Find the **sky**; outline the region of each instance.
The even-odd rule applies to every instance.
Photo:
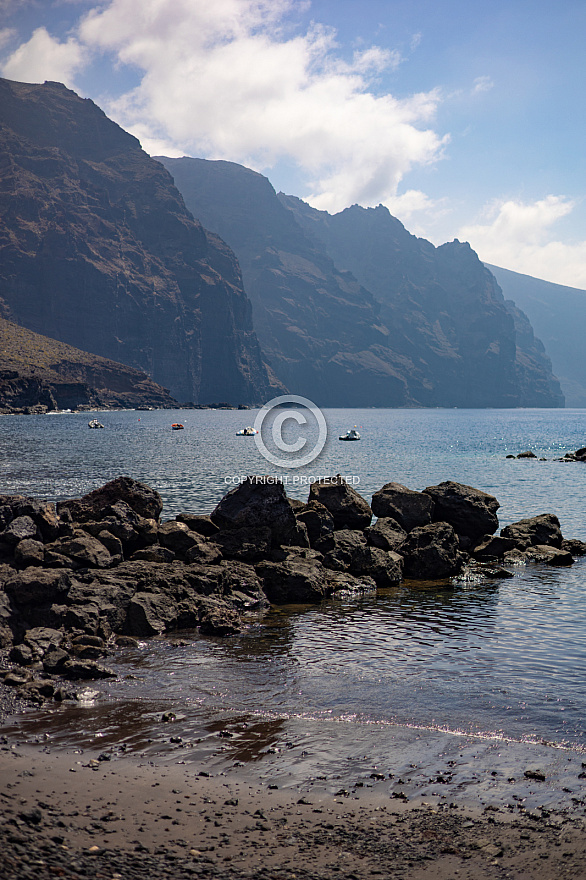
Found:
[[[456,238],[470,243],[484,261],[553,282],[586,289],[586,115],[582,109],[586,87],[586,0],[343,0],[0,0],[0,75],[22,82],[57,80],[94,101],[121,126],[136,135],[150,155],[191,156],[234,161],[264,173],[275,187],[334,214],[355,203],[367,207],[383,204],[412,232],[438,245]]]

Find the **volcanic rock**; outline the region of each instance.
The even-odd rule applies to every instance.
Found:
[[[336,476],[317,481],[311,484],[308,502],[316,501],[326,507],[333,517],[335,529],[364,529],[368,527],[372,519],[373,512],[364,498],[340,476]]]
[[[485,535],[494,533],[498,527],[498,519],[496,513],[500,506],[498,500],[493,496],[478,489],[451,481],[447,481],[435,486],[426,488],[423,492],[432,498],[434,503],[433,520],[439,522],[448,522],[460,536],[464,536],[474,541]]]
[[[433,511],[433,502],[430,495],[415,491],[395,482],[391,482],[386,484],[372,496],[372,509],[375,516],[385,518],[392,518],[407,532],[418,526],[422,526],[431,522]]]
[[[452,526],[447,523],[435,522],[425,526],[417,527],[411,531],[401,551],[404,558],[404,573],[407,578],[422,579],[426,580],[448,578],[458,573],[462,569],[463,560],[459,550],[458,538]]]

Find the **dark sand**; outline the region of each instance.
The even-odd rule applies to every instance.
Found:
[[[204,877],[321,878],[395,878],[450,880],[586,878],[586,818],[582,755],[517,744],[498,748],[487,744],[474,750],[474,770],[482,785],[470,788],[462,783],[473,762],[458,742],[462,763],[452,782],[442,775],[425,788],[403,780],[366,776],[329,779],[302,779],[298,770],[288,782],[281,776],[286,756],[275,756],[274,774],[255,764],[233,766],[228,756],[224,765],[179,760],[178,754],[148,759],[22,743],[10,734],[0,746],[0,878],[106,878],[110,880]],[[505,778],[510,764],[537,760],[546,768],[545,779]],[[414,755],[421,755],[421,744],[413,743]],[[443,761],[450,763],[443,744]]]

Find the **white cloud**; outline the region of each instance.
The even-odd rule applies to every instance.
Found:
[[[140,85],[105,108],[118,122],[141,138],[144,146],[166,142],[175,153],[226,159],[264,170],[282,160],[296,163],[306,177],[309,200],[318,207],[336,211],[356,202],[369,206],[393,197],[401,180],[413,166],[437,161],[446,142],[432,127],[440,95],[437,90],[400,99],[374,93],[371,78],[398,67],[400,54],[374,46],[357,53],[349,63],[338,56],[335,31],[316,24],[303,34],[294,32],[290,14],[295,14],[295,0],[148,0],[113,0],[105,7],[95,7],[80,24],[79,37],[90,48],[114,53],[116,60],[142,70]]]
[[[475,78],[473,85],[472,94],[479,94],[487,92],[494,88],[494,83],[490,77],[485,75]]]
[[[492,203],[484,212],[483,221],[475,225],[463,226],[458,233],[458,238],[468,241],[484,261],[525,274],[573,287],[586,288],[586,241],[567,243],[554,239],[554,234],[550,229],[557,221],[571,213],[575,206],[573,202],[561,196],[549,195],[545,198],[529,204],[511,200]]]
[[[75,74],[83,67],[87,59],[83,47],[72,37],[62,43],[50,35],[45,27],[39,27],[33,33],[30,39],[18,47],[1,66],[2,75],[7,78],[23,82],[42,82],[46,80],[58,81],[73,87]]]

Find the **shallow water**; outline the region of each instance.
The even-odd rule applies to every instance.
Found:
[[[232,639],[204,638],[195,633],[144,642],[138,650],[121,651],[108,660],[120,675],[116,682],[91,685],[98,692],[81,704],[28,714],[16,727],[32,737],[48,732],[54,742],[117,743],[144,752],[190,748],[190,755],[217,754],[219,733],[228,730],[221,747],[235,760],[253,761],[278,746],[286,754],[286,740],[311,734],[311,752],[326,754],[328,737],[343,729],[348,749],[353,740],[376,753],[398,729],[416,729],[442,737],[444,730],[490,742],[549,743],[579,751],[586,748],[586,649],[586,559],[565,570],[533,565],[516,569],[512,580],[453,583],[423,590],[413,584],[373,596],[329,601],[317,606],[276,609],[260,620],[251,620],[249,632]],[[357,489],[368,498],[384,483],[392,479],[417,489],[451,478],[493,492],[501,501],[500,525],[547,510],[559,514],[565,536],[586,538],[583,510],[585,466],[552,460],[584,444],[585,411],[326,410],[330,439],[319,459],[300,473],[289,473],[288,493],[305,498],[308,489],[291,480],[340,472],[358,479]],[[123,472],[145,481],[162,492],[167,518],[181,511],[208,512],[240,474],[270,472],[252,440],[235,436],[236,430],[254,421],[254,413],[227,411],[101,413],[105,431],[88,431],[86,415],[0,418],[1,471],[0,490],[56,498],[76,496]],[[549,461],[511,461],[504,456],[529,448]],[[357,424],[364,439],[359,443],[339,443],[336,436]],[[171,727],[160,719],[169,709],[181,717]],[[186,431],[171,432],[171,421],[182,421]]]

